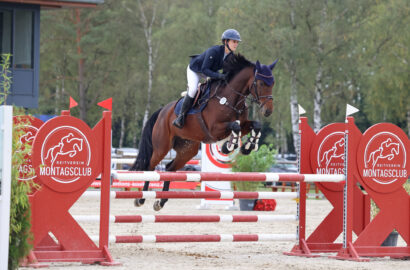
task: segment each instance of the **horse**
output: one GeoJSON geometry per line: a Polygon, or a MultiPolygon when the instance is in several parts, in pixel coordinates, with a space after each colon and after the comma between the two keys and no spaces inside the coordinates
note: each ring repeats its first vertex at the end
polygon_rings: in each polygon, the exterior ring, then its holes
{"type": "MultiPolygon", "coordinates": [[[[278,59],[268,66],[260,64],[260,62],[252,63],[240,54],[231,54],[224,62],[223,71],[226,75],[226,79],[211,81],[209,96],[206,100],[206,106],[202,112],[186,115],[185,125],[181,130],[172,124],[177,116],[174,111],[177,101],[173,101],[153,113],[145,125],[139,145],[139,153],[130,171],[152,171],[172,148],[177,152],[175,158],[166,165],[166,171],[176,171],[180,169],[198,153],[201,142],[208,143],[220,142],[221,150],[225,155],[232,152],[238,147],[240,138],[250,133],[247,140],[240,148],[241,153],[247,154],[258,149],[258,145],[261,134],[261,122],[248,120],[248,110],[247,99],[258,104],[261,112],[266,117],[270,116],[273,110],[273,101],[272,90],[275,82],[272,71],[276,64],[278,59]]],[[[154,210],[158,211],[163,208],[168,199],[161,199],[154,203],[154,210]]],[[[136,199],[134,203],[136,207],[144,204],[145,199],[136,199]]],[[[168,192],[170,182],[165,180],[163,190],[168,192]]],[[[149,182],[144,182],[143,191],[148,190],[149,182]]]]}
{"type": "Polygon", "coordinates": [[[45,160],[49,159],[51,163],[51,167],[53,167],[55,161],[57,160],[58,156],[63,156],[67,155],[70,157],[77,155],[77,153],[82,151],[83,149],[83,139],[79,138],[75,138],[73,134],[69,133],[68,135],[62,138],[58,144],[48,150],[46,157],[44,158],[45,160]]]}
{"type": "Polygon", "coordinates": [[[400,152],[400,145],[397,143],[392,142],[391,138],[388,138],[386,141],[382,142],[379,148],[371,153],[368,158],[367,162],[370,166],[370,162],[373,169],[374,169],[379,159],[386,159],[390,161],[391,160],[396,156],[398,156],[400,152]]]}
{"type": "Polygon", "coordinates": [[[329,165],[333,159],[337,159],[342,158],[340,159],[344,160],[344,138],[341,138],[339,141],[335,142],[335,143],[332,148],[324,153],[322,158],[320,162],[323,163],[323,161],[326,161],[326,166],[324,167],[328,168],[329,165]]]}

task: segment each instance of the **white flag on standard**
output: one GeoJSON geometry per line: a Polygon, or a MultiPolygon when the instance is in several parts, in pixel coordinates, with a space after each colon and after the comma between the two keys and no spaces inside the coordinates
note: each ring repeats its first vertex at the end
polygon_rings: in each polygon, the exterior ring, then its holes
{"type": "Polygon", "coordinates": [[[346,117],[355,113],[359,111],[360,110],[356,108],[348,104],[347,103],[346,110],[346,117]]]}
{"type": "Polygon", "coordinates": [[[302,106],[301,107],[299,103],[298,105],[298,109],[299,115],[302,115],[306,113],[306,112],[302,106]]]}

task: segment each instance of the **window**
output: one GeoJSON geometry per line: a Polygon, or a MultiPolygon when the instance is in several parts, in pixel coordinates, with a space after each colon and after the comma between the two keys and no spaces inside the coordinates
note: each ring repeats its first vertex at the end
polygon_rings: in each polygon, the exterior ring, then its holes
{"type": "Polygon", "coordinates": [[[34,32],[34,12],[29,10],[15,10],[15,37],[14,68],[20,68],[33,69],[33,54],[34,32]]]}
{"type": "Polygon", "coordinates": [[[10,71],[12,74],[12,84],[10,90],[10,94],[7,98],[6,103],[29,108],[36,108],[38,104],[39,70],[39,35],[40,9],[40,5],[28,5],[21,3],[10,3],[19,1],[11,1],[9,2],[0,0],[0,54],[11,53],[10,64],[10,71]]]}
{"type": "Polygon", "coordinates": [[[12,11],[2,10],[0,10],[0,54],[11,53],[12,39],[12,11]]]}

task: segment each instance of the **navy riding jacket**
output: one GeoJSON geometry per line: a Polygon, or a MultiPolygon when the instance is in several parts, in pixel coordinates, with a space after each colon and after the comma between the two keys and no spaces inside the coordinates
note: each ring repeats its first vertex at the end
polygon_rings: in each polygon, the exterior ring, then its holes
{"type": "Polygon", "coordinates": [[[224,52],[225,48],[224,45],[216,45],[207,49],[206,51],[199,55],[192,56],[189,66],[191,70],[198,73],[202,73],[209,77],[214,78],[219,78],[223,75],[217,71],[222,69],[223,65],[224,57],[224,52]]]}

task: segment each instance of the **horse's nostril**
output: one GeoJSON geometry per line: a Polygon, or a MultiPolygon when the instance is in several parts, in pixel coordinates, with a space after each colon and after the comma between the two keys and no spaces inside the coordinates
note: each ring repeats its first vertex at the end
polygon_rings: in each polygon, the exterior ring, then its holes
{"type": "Polygon", "coordinates": [[[264,114],[266,116],[270,116],[272,112],[272,110],[266,110],[264,114]]]}

